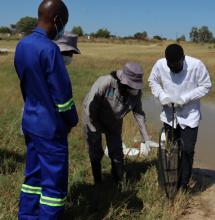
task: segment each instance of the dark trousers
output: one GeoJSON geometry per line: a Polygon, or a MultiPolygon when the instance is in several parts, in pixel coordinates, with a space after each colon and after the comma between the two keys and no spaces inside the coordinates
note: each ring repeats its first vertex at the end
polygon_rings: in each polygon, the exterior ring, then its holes
{"type": "Polygon", "coordinates": [[[89,155],[91,162],[99,162],[101,161],[104,154],[103,148],[102,145],[102,133],[104,133],[106,138],[107,147],[108,147],[109,156],[111,160],[122,161],[124,157],[123,153],[122,144],[122,140],[121,136],[122,132],[122,120],[119,120],[118,123],[115,123],[115,128],[114,126],[112,130],[103,128],[103,130],[96,128],[96,131],[91,131],[89,127],[86,124],[85,129],[85,136],[87,144],[89,148],[89,155]]]}
{"type": "Polygon", "coordinates": [[[89,155],[91,163],[94,180],[95,184],[100,184],[102,180],[101,167],[101,163],[100,163],[104,154],[103,148],[102,145],[102,133],[104,133],[106,137],[106,141],[108,149],[109,156],[111,160],[112,168],[112,175],[114,180],[118,185],[118,182],[122,180],[123,176],[123,160],[124,154],[123,156],[122,141],[121,135],[122,131],[122,120],[119,120],[116,127],[112,128],[115,130],[104,129],[102,130],[98,128],[97,127],[95,131],[91,131],[89,127],[86,124],[85,129],[85,133],[86,139],[89,149],[89,155]]]}
{"type": "MultiPolygon", "coordinates": [[[[197,139],[198,131],[198,127],[194,128],[191,128],[187,126],[184,130],[178,125],[174,131],[174,140],[176,140],[180,139],[181,155],[181,162],[180,173],[179,186],[186,187],[189,182],[190,177],[191,177],[193,162],[194,154],[195,150],[195,146],[197,139]]],[[[171,141],[172,137],[172,126],[169,125],[164,123],[165,130],[168,134],[168,137],[171,141]]]]}

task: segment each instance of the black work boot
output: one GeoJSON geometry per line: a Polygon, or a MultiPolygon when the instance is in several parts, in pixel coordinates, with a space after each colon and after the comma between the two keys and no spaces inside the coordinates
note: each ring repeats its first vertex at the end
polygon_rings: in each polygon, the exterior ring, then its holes
{"type": "Polygon", "coordinates": [[[111,170],[114,182],[118,185],[122,182],[124,173],[124,164],[123,160],[111,160],[112,170],[111,170]]]}
{"type": "Polygon", "coordinates": [[[101,173],[101,163],[96,161],[97,162],[91,162],[93,177],[94,177],[94,181],[95,185],[97,185],[101,184],[102,180],[101,173]]]}

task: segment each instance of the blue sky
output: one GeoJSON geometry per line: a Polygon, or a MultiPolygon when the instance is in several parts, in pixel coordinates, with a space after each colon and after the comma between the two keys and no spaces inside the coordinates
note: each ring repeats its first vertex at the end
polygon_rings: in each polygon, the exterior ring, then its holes
{"type": "MultiPolygon", "coordinates": [[[[88,33],[94,32],[101,28],[108,28],[112,34],[123,36],[132,35],[137,32],[147,31],[150,36],[156,35],[160,35],[164,37],[173,38],[184,34],[188,37],[192,26],[198,26],[207,25],[211,31],[215,34],[215,0],[64,0],[69,9],[70,17],[66,29],[71,30],[72,26],[81,25],[85,32],[88,33]]],[[[9,25],[16,22],[19,18],[25,16],[37,16],[37,8],[41,1],[42,0],[1,0],[0,9],[0,26],[9,25]]]]}

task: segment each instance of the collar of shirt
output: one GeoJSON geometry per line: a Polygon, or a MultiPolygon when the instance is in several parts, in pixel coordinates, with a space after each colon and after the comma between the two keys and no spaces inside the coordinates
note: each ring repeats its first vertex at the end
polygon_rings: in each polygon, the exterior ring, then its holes
{"type": "Polygon", "coordinates": [[[124,98],[125,97],[121,96],[119,89],[118,83],[117,80],[118,79],[112,78],[111,86],[114,90],[115,94],[117,98],[120,102],[123,102],[124,98]]]}
{"type": "Polygon", "coordinates": [[[118,86],[117,79],[113,78],[111,84],[111,85],[114,89],[118,88],[118,86]]]}
{"type": "Polygon", "coordinates": [[[32,31],[35,32],[36,32],[45,36],[47,36],[47,33],[46,32],[43,28],[37,27],[32,31]]]}

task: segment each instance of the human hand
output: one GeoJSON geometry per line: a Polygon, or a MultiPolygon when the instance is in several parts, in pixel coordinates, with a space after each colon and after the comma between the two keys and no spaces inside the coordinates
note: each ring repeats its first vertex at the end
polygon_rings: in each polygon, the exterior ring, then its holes
{"type": "Polygon", "coordinates": [[[170,96],[166,96],[166,97],[160,100],[160,101],[163,106],[166,105],[171,106],[172,102],[172,100],[170,96]]]}
{"type": "Polygon", "coordinates": [[[184,98],[183,100],[181,96],[176,96],[172,98],[172,103],[174,103],[174,106],[177,107],[182,107],[185,103],[184,98]]]}
{"type": "Polygon", "coordinates": [[[155,142],[150,140],[149,142],[148,140],[149,146],[150,144],[150,149],[153,148],[158,148],[159,146],[159,144],[155,142]]]}
{"type": "Polygon", "coordinates": [[[151,149],[150,148],[150,141],[146,141],[145,143],[141,143],[140,148],[140,154],[147,156],[148,156],[149,153],[151,149]]]}

